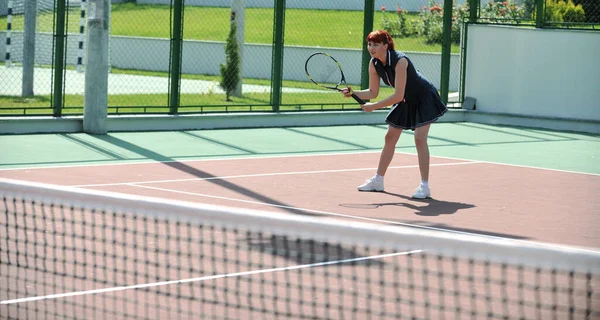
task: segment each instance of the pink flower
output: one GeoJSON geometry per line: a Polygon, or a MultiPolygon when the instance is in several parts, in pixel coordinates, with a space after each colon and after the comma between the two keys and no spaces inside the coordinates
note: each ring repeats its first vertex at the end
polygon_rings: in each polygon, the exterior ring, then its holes
{"type": "Polygon", "coordinates": [[[402,13],[402,9],[398,8],[397,11],[398,14],[401,14],[402,13]]]}
{"type": "Polygon", "coordinates": [[[441,6],[440,8],[437,4],[435,5],[434,6],[430,8],[430,12],[436,12],[440,13],[442,11],[441,6]]]}
{"type": "Polygon", "coordinates": [[[386,9],[385,5],[384,7],[383,5],[381,8],[381,11],[385,11],[386,9]]]}

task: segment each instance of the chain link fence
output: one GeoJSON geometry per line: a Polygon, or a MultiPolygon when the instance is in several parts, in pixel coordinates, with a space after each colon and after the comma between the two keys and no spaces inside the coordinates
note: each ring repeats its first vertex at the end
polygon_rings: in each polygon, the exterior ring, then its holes
{"type": "Polygon", "coordinates": [[[113,1],[110,12],[110,34],[108,46],[109,56],[108,99],[109,113],[127,114],[146,113],[169,113],[169,103],[171,48],[173,12],[173,8],[168,2],[150,5],[134,3],[130,1],[118,3],[113,1]]]}
{"type": "Polygon", "coordinates": [[[593,0],[508,0],[506,1],[481,1],[478,13],[478,22],[487,23],[505,24],[534,25],[538,27],[553,28],[568,28],[600,30],[600,1],[593,0]],[[537,12],[544,12],[541,16],[537,12]]]}
{"type": "Polygon", "coordinates": [[[270,98],[270,81],[272,70],[273,6],[268,7],[220,6],[199,6],[192,3],[185,6],[184,13],[181,82],[180,89],[180,112],[231,112],[254,111],[271,111],[270,98]]]}
{"type": "Polygon", "coordinates": [[[544,20],[548,25],[570,27],[586,27],[594,29],[600,29],[600,1],[596,0],[570,0],[566,1],[562,0],[545,0],[544,9],[544,20]]]}
{"type": "MultiPolygon", "coordinates": [[[[241,112],[261,111],[358,110],[358,105],[351,99],[346,99],[339,93],[320,89],[308,80],[304,71],[304,63],[310,54],[320,51],[329,53],[341,63],[348,82],[354,89],[364,89],[368,83],[364,67],[365,24],[371,29],[386,29],[393,35],[397,50],[405,52],[420,71],[440,89],[446,78],[449,103],[460,102],[459,94],[462,78],[461,52],[464,47],[463,23],[469,20],[479,23],[514,24],[557,28],[600,29],[600,3],[596,0],[526,0],[508,1],[462,0],[454,1],[451,16],[449,71],[446,76],[443,71],[444,2],[432,0],[397,1],[379,0],[373,2],[373,8],[366,7],[363,1],[327,1],[307,0],[291,2],[281,8],[281,2],[273,0],[240,0],[224,1],[112,0],[110,5],[108,99],[109,114],[241,112]],[[470,16],[472,3],[478,4],[474,21],[470,16]]],[[[0,10],[0,115],[39,114],[66,115],[83,113],[87,51],[87,24],[94,0],[9,0],[0,10]],[[27,18],[25,3],[34,3],[35,29],[27,18]],[[62,47],[57,39],[64,39],[62,47]]],[[[379,96],[390,95],[393,89],[383,85],[379,96]]]]}
{"type": "Polygon", "coordinates": [[[310,82],[306,82],[305,62],[312,53],[319,52],[325,52],[335,58],[341,64],[347,83],[355,89],[361,89],[361,76],[364,16],[362,6],[353,11],[341,6],[338,8],[326,10],[314,10],[307,2],[304,7],[286,8],[285,25],[285,43],[283,69],[283,79],[284,83],[281,102],[293,109],[294,104],[301,106],[296,110],[310,110],[323,108],[328,110],[347,109],[359,109],[358,103],[351,99],[346,99],[338,92],[331,90],[323,90],[310,82]]]}
{"type": "MultiPolygon", "coordinates": [[[[441,88],[442,74],[442,55],[444,3],[439,1],[427,0],[418,0],[409,2],[410,6],[406,8],[398,5],[392,8],[382,6],[375,16],[376,26],[389,32],[394,36],[397,49],[405,52],[414,63],[416,68],[433,83],[437,88],[441,88]]],[[[458,0],[454,5],[452,12],[450,42],[450,65],[448,91],[449,90],[448,103],[453,104],[460,101],[458,93],[460,85],[461,69],[461,55],[462,21],[468,14],[468,4],[458,0]]]]}
{"type": "MultiPolygon", "coordinates": [[[[7,0],[5,9],[0,7],[0,55],[4,58],[0,67],[0,93],[2,109],[2,114],[21,114],[25,113],[52,114],[53,96],[53,67],[55,56],[54,43],[55,25],[54,21],[56,4],[53,0],[39,0],[35,1],[17,0],[7,0]]],[[[66,53],[64,57],[64,63],[69,69],[74,70],[82,60],[83,50],[78,48],[78,43],[83,35],[80,25],[81,21],[80,17],[82,2],[71,0],[64,9],[65,16],[69,22],[67,29],[68,36],[66,53]]],[[[70,91],[82,97],[70,100],[73,105],[82,105],[83,84],[69,82],[62,86],[65,91],[70,91]]]]}

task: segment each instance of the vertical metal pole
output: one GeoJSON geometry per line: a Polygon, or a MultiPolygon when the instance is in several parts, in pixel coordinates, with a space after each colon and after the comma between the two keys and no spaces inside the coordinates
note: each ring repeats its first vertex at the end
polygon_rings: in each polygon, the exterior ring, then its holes
{"type": "Polygon", "coordinates": [[[535,8],[536,16],[536,28],[543,28],[544,26],[545,15],[544,8],[544,0],[536,0],[536,10],[535,8]]]}
{"type": "Polygon", "coordinates": [[[7,68],[10,68],[12,63],[11,56],[11,40],[12,26],[13,6],[13,2],[12,0],[8,0],[7,5],[6,3],[7,9],[7,22],[6,37],[5,60],[5,64],[7,68]]]}
{"type": "Polygon", "coordinates": [[[443,19],[443,28],[442,49],[441,72],[441,83],[440,94],[442,101],[446,104],[448,103],[449,81],[450,74],[451,42],[452,13],[453,4],[453,0],[444,0],[443,19]]]}
{"type": "Polygon", "coordinates": [[[275,0],[274,29],[272,66],[271,97],[271,103],[274,112],[279,112],[281,101],[282,77],[283,61],[284,39],[285,13],[286,0],[275,0]]]}
{"type": "Polygon", "coordinates": [[[365,0],[364,11],[364,17],[363,36],[362,40],[363,46],[362,45],[361,84],[361,88],[364,89],[368,88],[369,84],[369,74],[368,70],[370,59],[370,55],[368,51],[366,40],[369,33],[373,30],[374,12],[375,0],[365,0]]]}
{"type": "Polygon", "coordinates": [[[109,22],[108,35],[108,72],[110,73],[112,72],[111,61],[111,48],[110,44],[111,42],[110,37],[111,39],[112,18],[112,0],[108,2],[109,7],[108,18],[109,22]]]}
{"type": "Polygon", "coordinates": [[[180,87],[181,69],[182,34],[182,29],[183,25],[182,20],[183,0],[174,0],[173,27],[173,37],[171,40],[171,60],[169,100],[170,114],[177,114],[178,112],[180,87]]]}
{"type": "Polygon", "coordinates": [[[478,15],[479,11],[479,0],[469,0],[469,22],[473,23],[477,22],[478,15]]]}
{"type": "Polygon", "coordinates": [[[65,47],[64,49],[66,33],[65,35],[66,5],[66,0],[56,0],[55,41],[54,64],[54,78],[52,99],[53,109],[53,117],[60,117],[62,112],[63,102],[63,77],[64,71],[65,47]]]}
{"type": "Polygon", "coordinates": [[[479,15],[479,0],[469,0],[469,19],[467,24],[463,20],[462,31],[463,37],[461,43],[461,71],[459,92],[460,96],[460,101],[464,103],[465,94],[466,72],[466,67],[468,36],[468,32],[469,24],[476,23],[479,15]]]}
{"type": "Polygon", "coordinates": [[[78,46],[77,69],[78,72],[83,72],[83,63],[84,49],[85,39],[86,9],[87,5],[86,0],[81,0],[80,13],[80,20],[79,39],[78,46]]]}
{"type": "Polygon", "coordinates": [[[33,84],[34,80],[35,46],[36,30],[36,22],[37,0],[30,0],[25,2],[24,23],[23,55],[23,64],[22,68],[23,72],[22,81],[22,97],[26,97],[33,96],[34,92],[33,84]]]}
{"type": "Polygon", "coordinates": [[[463,23],[462,30],[463,37],[461,44],[461,55],[460,86],[459,88],[460,102],[463,102],[465,97],[466,70],[467,53],[468,35],[468,29],[471,23],[463,23]]]}

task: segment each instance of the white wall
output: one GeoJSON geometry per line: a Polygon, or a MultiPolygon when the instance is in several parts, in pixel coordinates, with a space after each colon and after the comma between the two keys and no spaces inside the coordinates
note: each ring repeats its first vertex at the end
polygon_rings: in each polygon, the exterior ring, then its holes
{"type": "MultiPolygon", "coordinates": [[[[140,38],[112,36],[110,46],[111,54],[110,65],[119,68],[136,69],[156,71],[168,71],[169,43],[168,39],[140,38]]],[[[303,64],[311,53],[325,50],[337,59],[344,68],[344,72],[349,83],[360,83],[362,53],[357,49],[344,49],[286,46],[284,50],[283,80],[292,80],[307,81],[303,64]]],[[[184,41],[182,56],[182,73],[219,75],[219,64],[225,63],[225,43],[209,41],[184,41]]],[[[245,44],[242,71],[243,76],[248,78],[271,79],[272,46],[259,44],[245,44]]],[[[439,89],[441,76],[441,54],[437,53],[407,52],[407,54],[419,70],[439,89]]],[[[460,55],[454,53],[451,57],[450,91],[458,91],[460,67],[460,55]]]]}
{"type": "Polygon", "coordinates": [[[537,29],[484,25],[470,25],[468,31],[465,95],[476,99],[477,110],[481,111],[536,116],[592,120],[600,121],[600,32],[537,29]]]}
{"type": "MultiPolygon", "coordinates": [[[[49,65],[52,63],[53,33],[36,33],[35,50],[35,63],[42,65],[49,65]]],[[[78,48],[79,34],[68,34],[68,39],[65,44],[66,55],[67,57],[66,64],[73,66],[77,64],[77,59],[80,55],[84,58],[85,54],[85,50],[79,50],[78,48]]],[[[21,63],[23,59],[23,31],[13,31],[11,34],[11,43],[10,47],[11,57],[11,61],[21,63]]],[[[6,50],[6,32],[0,32],[0,62],[4,63],[6,50]]]]}
{"type": "Polygon", "coordinates": [[[0,1],[0,17],[2,16],[6,16],[8,12],[7,8],[8,6],[8,1],[0,1]]]}
{"type": "MultiPolygon", "coordinates": [[[[55,0],[35,0],[37,1],[36,5],[37,11],[53,11],[55,6],[55,0]]],[[[19,15],[24,13],[24,4],[26,0],[13,0],[12,7],[12,15],[19,15]]],[[[8,12],[8,0],[0,0],[0,16],[5,16],[8,12]]],[[[69,0],[65,2],[67,7],[81,7],[81,0],[69,0]]]]}

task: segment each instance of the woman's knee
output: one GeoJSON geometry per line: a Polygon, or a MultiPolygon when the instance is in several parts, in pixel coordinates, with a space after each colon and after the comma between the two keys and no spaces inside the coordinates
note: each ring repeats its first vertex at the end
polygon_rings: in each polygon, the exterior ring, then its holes
{"type": "Polygon", "coordinates": [[[423,126],[416,129],[415,132],[414,137],[415,145],[417,148],[422,147],[426,147],[427,145],[427,140],[430,124],[423,126]]]}
{"type": "Polygon", "coordinates": [[[415,134],[414,137],[415,145],[417,148],[422,147],[426,147],[427,145],[427,135],[423,135],[415,134]]]}
{"type": "Polygon", "coordinates": [[[393,128],[389,128],[385,136],[385,143],[388,144],[396,144],[402,132],[402,129],[393,128]]]}

